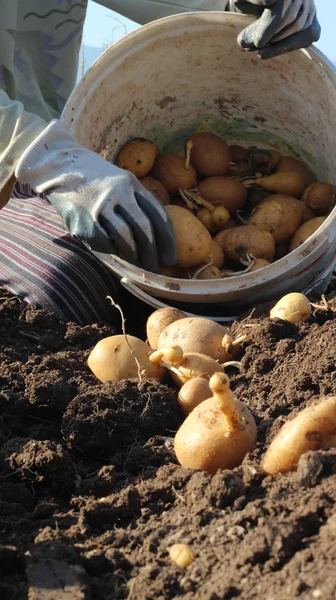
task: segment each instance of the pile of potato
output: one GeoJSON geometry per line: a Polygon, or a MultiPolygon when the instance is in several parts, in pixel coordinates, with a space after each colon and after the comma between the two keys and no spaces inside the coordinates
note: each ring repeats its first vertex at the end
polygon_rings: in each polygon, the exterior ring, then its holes
{"type": "Polygon", "coordinates": [[[263,268],[294,250],[314,233],[321,225],[333,206],[335,197],[334,186],[327,182],[319,182],[309,168],[298,159],[283,155],[278,151],[228,144],[214,133],[204,132],[191,136],[185,143],[184,156],[174,155],[161,156],[158,147],[151,141],[139,138],[128,142],[122,149],[117,159],[117,165],[133,173],[148,190],[163,204],[173,223],[177,243],[178,257],[177,264],[171,267],[161,267],[160,271],[163,275],[186,279],[216,279],[233,276],[263,268]]]}
{"type": "MultiPolygon", "coordinates": [[[[131,378],[138,378],[140,394],[143,379],[150,378],[161,380],[165,371],[169,371],[173,381],[179,388],[178,401],[186,418],[173,438],[176,457],[183,467],[203,470],[214,475],[218,469],[231,469],[241,464],[246,454],[254,450],[257,439],[257,430],[255,421],[247,406],[230,390],[230,382],[225,370],[228,366],[242,366],[237,360],[241,351],[241,343],[246,341],[246,335],[233,340],[228,329],[209,319],[197,317],[189,318],[182,312],[174,308],[165,308],[153,312],[147,322],[147,342],[126,334],[107,337],[96,344],[89,356],[88,366],[101,382],[114,381],[131,378]]],[[[301,455],[306,451],[336,446],[336,397],[321,398],[316,405],[305,409],[282,427],[265,454],[262,467],[267,474],[285,473],[296,469],[301,455]]],[[[307,321],[311,315],[311,304],[303,294],[292,293],[281,298],[271,311],[270,318],[286,320],[295,323],[307,321]]]]}

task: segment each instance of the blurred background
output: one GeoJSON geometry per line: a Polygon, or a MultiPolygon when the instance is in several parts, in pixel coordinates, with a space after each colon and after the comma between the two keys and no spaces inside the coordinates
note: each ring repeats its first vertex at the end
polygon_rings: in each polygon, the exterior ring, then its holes
{"type": "MultiPolygon", "coordinates": [[[[78,79],[82,77],[85,72],[100,55],[104,50],[124,36],[138,28],[139,25],[97,4],[93,0],[89,0],[88,11],[85,25],[82,45],[78,79]]],[[[336,51],[334,41],[336,33],[336,2],[333,0],[315,0],[315,4],[318,12],[318,16],[322,29],[322,34],[320,39],[316,46],[331,60],[336,64],[336,51]]]]}

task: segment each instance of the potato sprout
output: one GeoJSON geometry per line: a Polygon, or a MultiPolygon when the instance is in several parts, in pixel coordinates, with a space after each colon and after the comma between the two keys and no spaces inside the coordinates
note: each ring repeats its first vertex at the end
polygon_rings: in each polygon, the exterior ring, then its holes
{"type": "Polygon", "coordinates": [[[201,469],[213,475],[220,469],[231,469],[241,464],[245,455],[254,449],[256,438],[256,427],[254,419],[247,407],[234,396],[230,389],[229,377],[222,373],[215,373],[210,380],[210,386],[213,396],[200,403],[188,416],[179,429],[175,437],[174,445],[177,458],[181,465],[186,468],[201,469]]]}

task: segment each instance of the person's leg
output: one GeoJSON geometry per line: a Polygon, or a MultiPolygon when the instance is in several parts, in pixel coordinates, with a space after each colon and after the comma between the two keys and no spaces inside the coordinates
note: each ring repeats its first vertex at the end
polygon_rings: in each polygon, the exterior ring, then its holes
{"type": "Polygon", "coordinates": [[[61,321],[74,321],[83,325],[99,321],[113,322],[116,313],[106,296],[116,297],[118,286],[117,281],[110,270],[101,263],[87,250],[83,244],[68,234],[60,217],[51,205],[41,198],[28,196],[23,193],[15,189],[9,202],[0,212],[0,286],[29,303],[37,304],[48,311],[54,313],[61,321]]]}

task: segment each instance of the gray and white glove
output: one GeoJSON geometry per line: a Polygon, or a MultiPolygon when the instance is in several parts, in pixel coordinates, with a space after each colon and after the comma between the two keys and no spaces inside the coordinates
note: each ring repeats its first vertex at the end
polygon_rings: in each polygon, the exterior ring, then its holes
{"type": "Polygon", "coordinates": [[[241,47],[249,51],[258,51],[258,56],[263,59],[273,58],[279,55],[299,49],[308,47],[319,39],[321,33],[321,29],[317,16],[314,0],[229,0],[230,11],[253,15],[257,17],[256,21],[244,29],[238,37],[238,42],[241,47]]]}
{"type": "Polygon", "coordinates": [[[27,183],[38,193],[44,193],[61,216],[70,234],[88,244],[92,249],[100,252],[117,254],[131,263],[140,265],[148,271],[158,272],[159,262],[168,266],[175,264],[177,260],[175,237],[171,222],[163,206],[140,183],[134,175],[109,163],[97,154],[84,148],[69,134],[63,129],[58,121],[52,121],[25,151],[18,162],[15,173],[17,180],[22,183],[27,183]]]}

